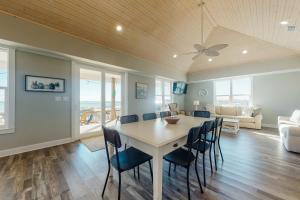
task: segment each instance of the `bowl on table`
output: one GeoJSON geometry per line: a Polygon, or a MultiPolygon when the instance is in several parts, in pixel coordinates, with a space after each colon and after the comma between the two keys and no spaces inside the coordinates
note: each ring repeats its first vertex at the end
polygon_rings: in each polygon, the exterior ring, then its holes
{"type": "Polygon", "coordinates": [[[169,124],[176,124],[179,120],[180,118],[174,116],[174,118],[172,115],[171,117],[167,117],[163,119],[169,124]]]}

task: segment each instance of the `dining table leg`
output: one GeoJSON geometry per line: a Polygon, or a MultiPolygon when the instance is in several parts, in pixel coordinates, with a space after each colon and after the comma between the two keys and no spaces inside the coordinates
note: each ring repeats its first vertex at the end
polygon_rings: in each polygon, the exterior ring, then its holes
{"type": "Polygon", "coordinates": [[[159,151],[157,150],[154,155],[153,158],[153,200],[162,200],[162,189],[163,171],[163,157],[159,151]]]}

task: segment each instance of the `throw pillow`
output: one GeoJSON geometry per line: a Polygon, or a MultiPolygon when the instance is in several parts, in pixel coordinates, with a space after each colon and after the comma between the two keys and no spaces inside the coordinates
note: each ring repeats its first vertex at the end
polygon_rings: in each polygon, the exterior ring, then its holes
{"type": "Polygon", "coordinates": [[[253,108],[251,107],[244,107],[243,110],[243,116],[251,117],[253,113],[253,108]]]}
{"type": "Polygon", "coordinates": [[[290,121],[297,123],[300,123],[300,110],[295,110],[290,118],[290,121]]]}
{"type": "Polygon", "coordinates": [[[260,108],[254,108],[253,110],[252,117],[255,117],[261,113],[262,109],[260,108]]]}

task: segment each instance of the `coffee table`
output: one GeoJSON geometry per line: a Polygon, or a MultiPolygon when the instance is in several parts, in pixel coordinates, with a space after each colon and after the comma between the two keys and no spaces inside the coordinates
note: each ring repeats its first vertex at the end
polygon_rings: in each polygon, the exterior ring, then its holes
{"type": "Polygon", "coordinates": [[[224,118],[223,121],[222,127],[222,131],[228,132],[236,134],[238,133],[240,129],[239,126],[239,119],[224,118]]]}

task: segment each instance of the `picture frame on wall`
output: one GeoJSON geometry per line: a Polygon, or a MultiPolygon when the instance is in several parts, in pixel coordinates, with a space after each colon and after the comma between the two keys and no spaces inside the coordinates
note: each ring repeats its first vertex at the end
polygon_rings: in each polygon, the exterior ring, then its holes
{"type": "Polygon", "coordinates": [[[148,85],[144,83],[140,83],[136,82],[136,99],[146,99],[148,95],[148,85]]]}
{"type": "Polygon", "coordinates": [[[60,93],[64,93],[65,91],[65,79],[49,77],[39,76],[25,75],[25,91],[36,92],[47,92],[60,93]]]}

